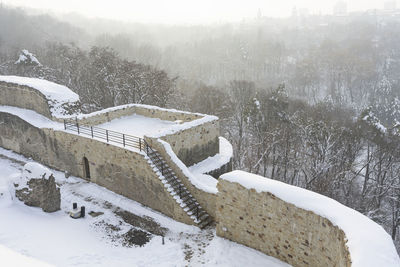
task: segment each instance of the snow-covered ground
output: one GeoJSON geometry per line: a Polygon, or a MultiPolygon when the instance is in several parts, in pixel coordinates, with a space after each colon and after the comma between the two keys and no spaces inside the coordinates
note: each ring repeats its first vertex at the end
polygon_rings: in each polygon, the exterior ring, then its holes
{"type": "Polygon", "coordinates": [[[146,117],[141,115],[134,114],[132,115],[126,116],[112,120],[112,121],[98,125],[96,126],[98,127],[123,133],[139,137],[143,137],[145,135],[150,137],[156,134],[160,133],[177,124],[176,122],[168,121],[155,118],[146,117]]]}
{"type": "Polygon", "coordinates": [[[201,232],[198,228],[177,222],[136,202],[116,194],[102,187],[75,177],[65,178],[63,173],[52,170],[61,190],[61,211],[53,213],[45,213],[39,208],[28,207],[13,196],[13,181],[18,180],[23,165],[31,160],[10,151],[0,148],[0,258],[1,266],[182,266],[288,266],[278,260],[246,247],[215,236],[215,229],[209,229],[201,232]],[[162,237],[157,235],[151,235],[150,241],[143,246],[124,246],[124,234],[133,229],[141,230],[126,222],[116,212],[117,208],[153,221],[161,227],[168,229],[164,239],[166,244],[162,245],[162,237]],[[94,211],[100,213],[96,218],[88,215],[84,218],[75,220],[70,218],[67,214],[74,201],[81,205],[85,205],[87,212],[94,211]]]}
{"type": "Polygon", "coordinates": [[[394,267],[400,266],[400,260],[390,235],[379,225],[367,217],[353,209],[347,207],[332,199],[311,191],[257,175],[242,171],[234,171],[222,175],[220,179],[238,183],[249,189],[254,189],[258,192],[268,192],[273,194],[277,197],[300,208],[311,211],[330,220],[334,224],[344,231],[348,240],[347,244],[351,257],[353,267],[373,267],[377,266],[394,267]]]}

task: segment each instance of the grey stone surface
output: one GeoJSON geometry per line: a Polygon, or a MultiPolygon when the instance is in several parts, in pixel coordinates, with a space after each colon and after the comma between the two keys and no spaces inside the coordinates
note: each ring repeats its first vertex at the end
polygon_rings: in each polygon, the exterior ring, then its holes
{"type": "Polygon", "coordinates": [[[32,178],[27,182],[27,186],[16,190],[16,197],[27,205],[29,206],[40,207],[43,211],[48,212],[54,212],[60,209],[61,197],[60,190],[55,182],[54,176],[50,175],[49,179],[46,179],[44,174],[42,178],[32,178]]]}

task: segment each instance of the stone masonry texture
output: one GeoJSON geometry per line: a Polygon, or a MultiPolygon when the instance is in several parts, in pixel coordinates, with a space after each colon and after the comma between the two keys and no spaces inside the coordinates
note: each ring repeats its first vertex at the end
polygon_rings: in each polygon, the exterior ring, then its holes
{"type": "Polygon", "coordinates": [[[0,105],[14,106],[33,110],[40,114],[49,118],[52,118],[49,107],[48,102],[45,96],[38,91],[29,87],[25,86],[8,83],[0,82],[0,105]]]}
{"type": "Polygon", "coordinates": [[[217,229],[217,235],[253,248],[295,266],[337,266],[344,267],[351,266],[350,254],[346,245],[347,240],[343,231],[326,219],[312,212],[297,207],[280,199],[268,192],[259,193],[253,189],[248,189],[239,184],[220,179],[218,185],[217,207],[216,211],[217,229]]]}
{"type": "Polygon", "coordinates": [[[22,154],[50,167],[63,171],[67,171],[71,174],[80,177],[85,177],[84,162],[82,158],[86,157],[89,161],[91,181],[107,188],[112,191],[137,201],[172,218],[187,224],[193,224],[193,220],[189,217],[170,195],[154,171],[148,163],[144,155],[89,138],[50,129],[40,129],[33,126],[18,117],[11,114],[0,112],[0,146],[22,154]]]}

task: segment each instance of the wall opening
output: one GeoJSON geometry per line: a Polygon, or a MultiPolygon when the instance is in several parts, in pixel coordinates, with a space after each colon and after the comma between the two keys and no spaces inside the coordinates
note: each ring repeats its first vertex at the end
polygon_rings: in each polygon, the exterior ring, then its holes
{"type": "Polygon", "coordinates": [[[83,157],[84,173],[84,177],[89,180],[90,180],[90,168],[88,159],[85,157],[83,157]]]}

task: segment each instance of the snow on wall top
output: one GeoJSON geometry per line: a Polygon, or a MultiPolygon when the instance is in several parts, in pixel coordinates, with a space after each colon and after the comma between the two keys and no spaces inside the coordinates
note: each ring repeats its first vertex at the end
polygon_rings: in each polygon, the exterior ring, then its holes
{"type": "Polygon", "coordinates": [[[173,109],[168,109],[155,106],[140,104],[127,104],[108,108],[88,114],[81,114],[77,116],[77,119],[83,119],[88,118],[112,111],[133,107],[139,107],[154,110],[164,111],[172,113],[190,114],[199,116],[199,118],[186,122],[179,124],[172,125],[169,127],[157,133],[152,134],[148,135],[155,138],[159,138],[168,135],[174,134],[181,131],[194,127],[196,127],[205,123],[213,121],[218,120],[218,117],[211,115],[203,114],[199,113],[195,113],[173,109]]]}
{"type": "Polygon", "coordinates": [[[55,130],[63,130],[65,126],[61,123],[52,120],[32,110],[20,108],[12,106],[4,106],[0,105],[0,112],[4,112],[7,113],[12,114],[28,122],[32,125],[39,128],[51,128],[55,130]]]}
{"type": "Polygon", "coordinates": [[[204,160],[189,167],[189,169],[192,173],[201,174],[208,173],[215,170],[220,168],[229,162],[233,156],[233,148],[229,141],[223,137],[219,137],[219,153],[213,156],[211,156],[204,160]]]}
{"type": "Polygon", "coordinates": [[[61,85],[45,80],[37,78],[33,78],[16,76],[0,76],[0,81],[10,83],[27,86],[40,92],[47,98],[51,113],[54,117],[61,118],[68,117],[72,115],[65,109],[67,104],[74,104],[79,101],[79,96],[71,90],[65,86],[61,85]]]}
{"type": "Polygon", "coordinates": [[[330,220],[335,225],[344,231],[348,240],[347,244],[351,256],[352,266],[357,267],[380,266],[391,267],[400,266],[400,260],[395,248],[392,240],[388,233],[379,225],[360,213],[352,209],[347,207],[332,199],[311,191],[257,175],[242,171],[234,171],[220,176],[221,179],[231,182],[238,183],[248,189],[254,189],[258,192],[267,192],[271,193],[277,197],[300,208],[311,211],[330,220]]]}
{"type": "Polygon", "coordinates": [[[180,124],[173,125],[170,127],[153,135],[152,136],[152,137],[159,138],[167,135],[171,135],[179,132],[185,130],[195,127],[199,126],[208,122],[212,122],[213,121],[218,120],[218,117],[210,115],[204,115],[204,117],[187,122],[180,124]]]}
{"type": "Polygon", "coordinates": [[[161,143],[164,146],[165,150],[168,154],[174,163],[180,168],[183,173],[196,188],[201,190],[212,194],[217,194],[218,192],[216,185],[217,187],[217,180],[210,176],[206,175],[193,175],[189,170],[185,164],[179,159],[173,151],[169,143],[166,142],[160,139],[156,140],[161,143]]]}
{"type": "Polygon", "coordinates": [[[177,113],[190,114],[201,116],[209,116],[217,118],[217,117],[209,115],[199,113],[195,113],[191,112],[178,110],[174,109],[169,109],[151,105],[141,104],[123,104],[125,105],[114,106],[116,107],[111,107],[97,111],[87,114],[82,114],[78,116],[78,119],[82,119],[91,117],[105,113],[117,110],[122,109],[133,107],[139,107],[156,110],[165,111],[173,113],[177,113]]]}

